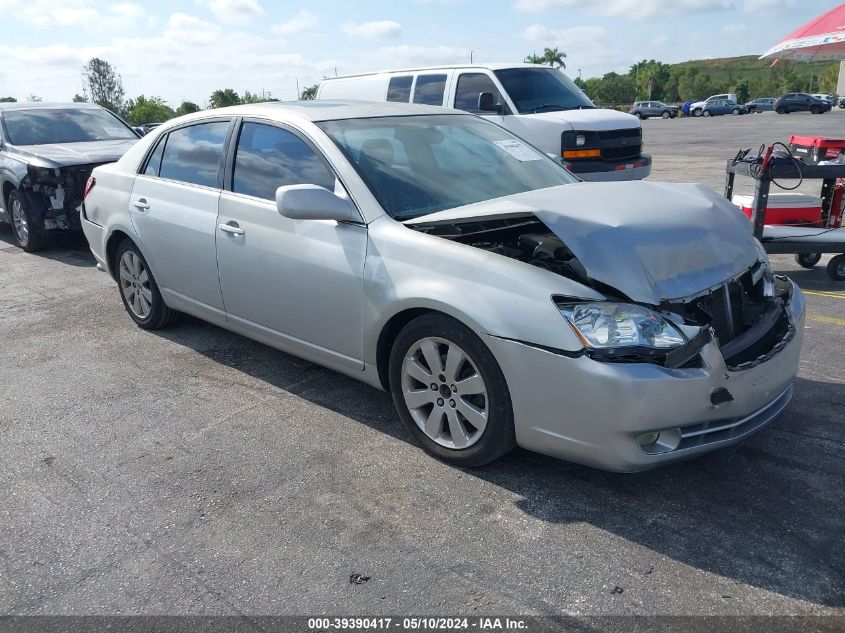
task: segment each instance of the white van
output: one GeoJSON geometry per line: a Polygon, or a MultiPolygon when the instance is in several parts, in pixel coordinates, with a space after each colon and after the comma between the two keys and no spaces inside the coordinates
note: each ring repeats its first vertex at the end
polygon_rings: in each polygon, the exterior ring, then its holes
{"type": "Polygon", "coordinates": [[[576,85],[559,70],[534,64],[479,64],[475,65],[433,67],[364,74],[324,79],[319,86],[316,99],[346,99],[405,102],[453,107],[491,119],[545,152],[561,157],[568,168],[584,180],[597,181],[644,179],[651,172],[651,157],[642,153],[642,132],[639,119],[629,114],[596,107],[576,85]]]}

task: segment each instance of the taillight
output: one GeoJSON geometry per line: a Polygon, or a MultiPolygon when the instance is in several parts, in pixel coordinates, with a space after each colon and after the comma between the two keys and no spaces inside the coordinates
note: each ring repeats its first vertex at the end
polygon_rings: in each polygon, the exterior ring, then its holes
{"type": "Polygon", "coordinates": [[[83,201],[85,200],[90,192],[96,184],[96,180],[94,176],[90,176],[87,180],[84,190],[83,195],[83,201]]]}

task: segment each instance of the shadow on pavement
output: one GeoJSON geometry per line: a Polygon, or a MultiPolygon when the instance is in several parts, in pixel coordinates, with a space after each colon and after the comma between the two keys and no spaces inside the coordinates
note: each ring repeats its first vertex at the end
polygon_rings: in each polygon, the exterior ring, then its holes
{"type": "MultiPolygon", "coordinates": [[[[88,247],[85,237],[80,233],[52,235],[49,245],[43,250],[32,254],[35,256],[56,261],[73,266],[82,267],[94,267],[96,262],[88,247]]],[[[10,225],[0,222],[0,251],[23,253],[13,237],[10,225]]]]}
{"type": "MultiPolygon", "coordinates": [[[[588,523],[690,566],[780,594],[831,607],[845,607],[845,551],[841,546],[845,532],[842,520],[842,501],[845,479],[843,416],[845,385],[797,379],[796,398],[778,421],[740,444],[690,461],[643,473],[624,475],[607,473],[520,450],[487,467],[465,472],[518,494],[518,508],[535,519],[547,523],[588,523]],[[817,394],[826,394],[820,403],[817,394]]],[[[409,443],[414,444],[395,413],[389,396],[345,377],[187,316],[174,327],[155,334],[260,380],[409,443]],[[281,364],[292,363],[298,375],[312,377],[291,387],[278,377],[292,372],[279,370],[281,364]]]]}

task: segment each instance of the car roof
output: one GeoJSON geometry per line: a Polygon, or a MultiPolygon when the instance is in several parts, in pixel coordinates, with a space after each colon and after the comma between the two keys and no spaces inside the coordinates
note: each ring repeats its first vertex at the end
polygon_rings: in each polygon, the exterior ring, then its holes
{"type": "Polygon", "coordinates": [[[0,111],[31,110],[38,109],[42,110],[76,108],[77,109],[103,109],[98,104],[83,102],[70,102],[66,103],[54,102],[44,103],[46,102],[19,102],[5,103],[0,103],[0,111]]]}
{"type": "Polygon", "coordinates": [[[497,63],[459,64],[452,64],[429,66],[405,68],[378,71],[352,74],[335,77],[330,77],[323,79],[324,82],[355,77],[369,76],[383,74],[406,73],[437,70],[489,70],[493,71],[498,70],[524,68],[554,69],[550,66],[539,64],[516,62],[499,62],[497,63]]]}
{"type": "Polygon", "coordinates": [[[267,102],[234,106],[197,112],[170,121],[186,121],[194,119],[201,119],[219,115],[252,116],[282,120],[295,119],[312,122],[334,120],[398,116],[450,114],[471,116],[467,112],[444,107],[404,103],[359,101],[353,100],[311,100],[287,102],[267,102]]]}

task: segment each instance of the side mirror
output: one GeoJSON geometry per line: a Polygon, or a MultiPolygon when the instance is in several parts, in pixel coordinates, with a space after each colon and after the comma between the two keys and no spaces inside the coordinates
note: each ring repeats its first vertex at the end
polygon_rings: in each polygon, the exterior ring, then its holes
{"type": "Polygon", "coordinates": [[[479,93],[478,104],[478,110],[482,112],[494,112],[498,114],[501,114],[503,110],[502,106],[496,103],[493,93],[485,92],[479,93]]]}
{"type": "Polygon", "coordinates": [[[283,216],[291,219],[304,220],[334,220],[340,222],[361,222],[361,218],[354,206],[350,202],[339,197],[325,188],[317,185],[303,184],[297,185],[282,186],[277,189],[275,198],[278,211],[283,216]]]}

